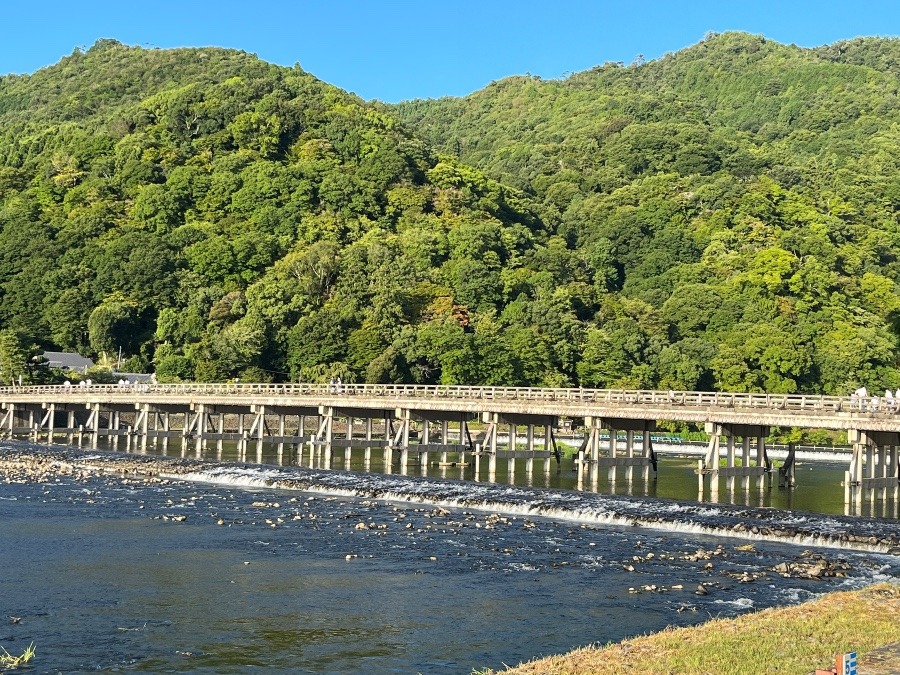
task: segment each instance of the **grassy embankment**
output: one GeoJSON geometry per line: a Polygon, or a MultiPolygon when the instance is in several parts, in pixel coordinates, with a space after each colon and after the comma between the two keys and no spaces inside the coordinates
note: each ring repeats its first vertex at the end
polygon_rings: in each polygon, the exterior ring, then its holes
{"type": "MultiPolygon", "coordinates": [[[[807,673],[834,665],[834,654],[857,651],[864,664],[866,654],[878,647],[900,641],[900,585],[880,584],[858,591],[832,593],[801,605],[769,609],[731,619],[720,619],[692,627],[667,629],[659,633],[635,638],[602,647],[585,647],[563,655],[539,659],[501,672],[518,675],[583,675],[595,673],[620,673],[656,675],[671,673],[733,675],[768,673],[807,673]]],[[[896,663],[879,665],[877,672],[900,672],[900,652],[896,663]]],[[[483,675],[497,672],[486,670],[483,675]]]]}

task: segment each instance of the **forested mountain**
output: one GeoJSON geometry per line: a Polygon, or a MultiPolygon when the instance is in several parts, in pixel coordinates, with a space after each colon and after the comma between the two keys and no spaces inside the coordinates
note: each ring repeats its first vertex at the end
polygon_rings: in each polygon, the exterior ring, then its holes
{"type": "Polygon", "coordinates": [[[14,374],[23,345],[130,356],[127,368],[156,370],[160,380],[312,380],[340,376],[348,381],[655,387],[843,393],[857,385],[899,387],[897,280],[900,43],[868,38],[809,51],[742,34],[723,34],[659,61],[610,64],[556,82],[516,76],[467,97],[388,106],[364,102],[301,71],[266,64],[250,54],[218,49],[144,50],[105,40],[32,75],[0,77],[0,380],[14,374]]]}
{"type": "MultiPolygon", "coordinates": [[[[537,336],[537,324],[528,323],[527,335],[498,338],[504,269],[520,269],[549,235],[523,196],[450,159],[442,161],[389,115],[301,71],[271,66],[248,54],[216,49],[144,50],[104,41],[30,77],[3,77],[0,88],[0,321],[6,332],[47,347],[130,356],[129,369],[154,368],[160,379],[252,380],[343,377],[347,380],[487,381],[520,383],[554,376],[554,364],[547,362],[522,370],[506,342],[537,336]]],[[[16,368],[0,361],[7,378],[16,368]]]]}
{"type": "Polygon", "coordinates": [[[593,316],[584,322],[577,377],[584,385],[631,384],[748,390],[845,392],[859,382],[875,389],[900,385],[897,363],[898,210],[900,206],[900,40],[858,39],[811,50],[777,44],[758,36],[730,33],[709,36],[696,46],[651,62],[608,64],[554,82],[526,76],[506,79],[462,99],[414,101],[395,106],[396,114],[437,148],[534,197],[542,220],[552,235],[545,247],[562,258],[555,266],[544,266],[557,290],[586,282],[596,295],[581,298],[593,316]]]}

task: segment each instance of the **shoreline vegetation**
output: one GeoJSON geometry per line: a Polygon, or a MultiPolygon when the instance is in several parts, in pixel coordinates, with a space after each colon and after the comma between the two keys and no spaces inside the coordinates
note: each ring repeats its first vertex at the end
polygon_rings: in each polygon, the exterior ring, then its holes
{"type": "Polygon", "coordinates": [[[561,655],[542,658],[501,671],[488,670],[478,671],[478,675],[495,675],[500,672],[509,675],[587,675],[593,673],[626,672],[634,675],[672,673],[750,675],[765,672],[792,673],[812,673],[816,668],[827,669],[834,665],[836,653],[858,652],[861,675],[886,675],[900,671],[900,585],[883,583],[859,590],[830,593],[796,606],[772,608],[730,619],[714,619],[698,626],[674,628],[604,646],[589,646],[561,655]]]}

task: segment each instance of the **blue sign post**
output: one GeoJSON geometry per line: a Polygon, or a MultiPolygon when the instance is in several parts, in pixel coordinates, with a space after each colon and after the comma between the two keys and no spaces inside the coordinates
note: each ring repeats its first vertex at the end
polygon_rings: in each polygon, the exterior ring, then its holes
{"type": "Polygon", "coordinates": [[[837,671],[838,675],[858,675],[857,666],[857,653],[855,652],[848,653],[838,656],[837,671]]]}

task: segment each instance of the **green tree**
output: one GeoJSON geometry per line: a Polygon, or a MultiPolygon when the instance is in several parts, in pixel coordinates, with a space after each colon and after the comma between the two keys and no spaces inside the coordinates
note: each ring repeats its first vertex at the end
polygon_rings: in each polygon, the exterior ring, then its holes
{"type": "Polygon", "coordinates": [[[31,358],[33,349],[28,343],[24,335],[14,330],[4,328],[0,333],[0,380],[6,384],[16,384],[21,377],[24,381],[30,372],[31,358]]]}
{"type": "Polygon", "coordinates": [[[91,312],[88,322],[89,341],[92,349],[98,354],[106,354],[111,357],[121,349],[126,355],[137,353],[140,345],[151,327],[145,310],[139,303],[119,293],[115,293],[107,298],[91,312]]]}

